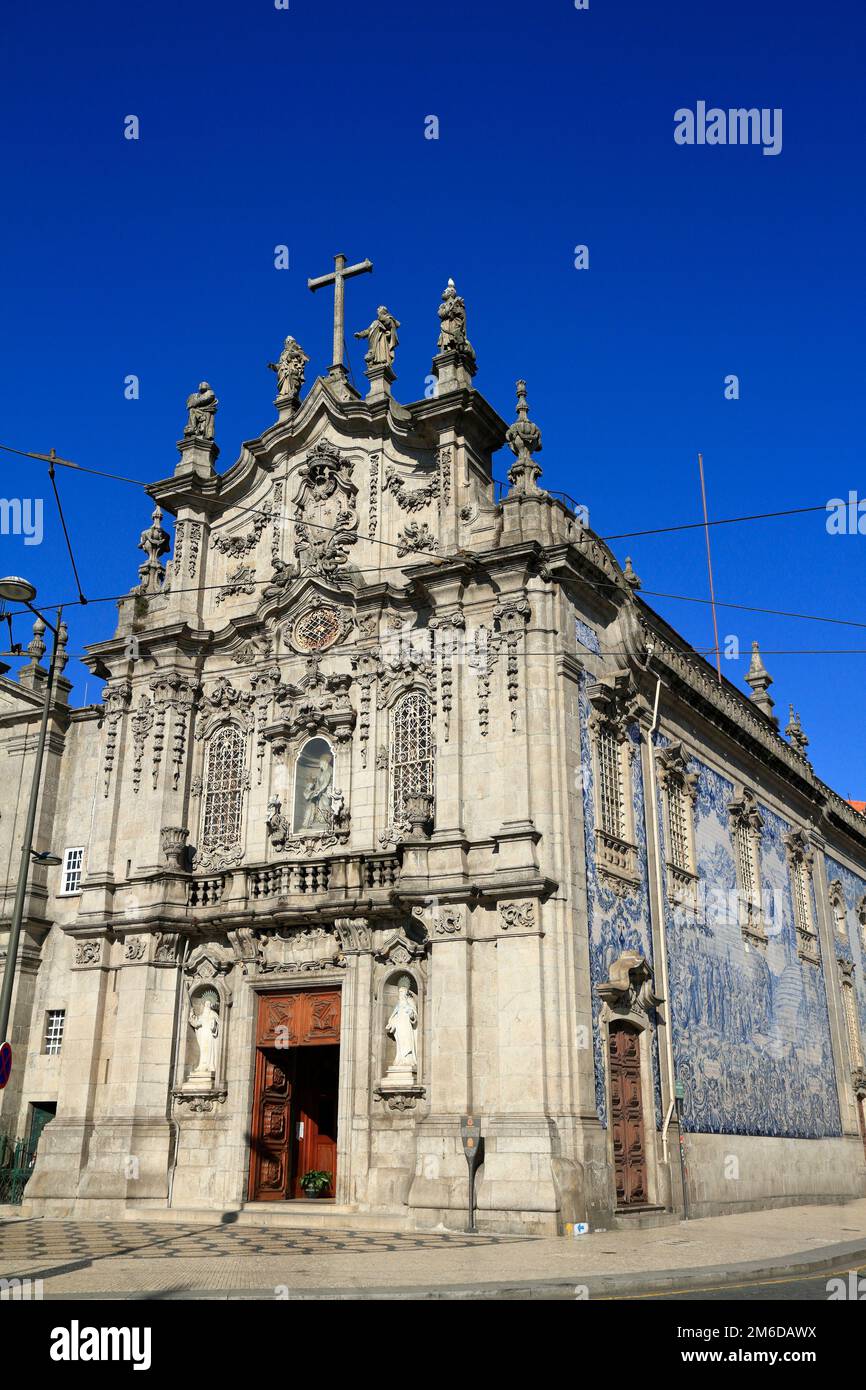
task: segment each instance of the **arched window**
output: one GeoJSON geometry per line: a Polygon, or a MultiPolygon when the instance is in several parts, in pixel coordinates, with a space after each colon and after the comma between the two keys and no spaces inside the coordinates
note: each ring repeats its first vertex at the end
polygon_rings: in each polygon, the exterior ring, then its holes
{"type": "Polygon", "coordinates": [[[391,798],[391,813],[395,823],[406,818],[405,798],[412,794],[433,794],[434,787],[432,726],[430,703],[424,694],[412,691],[402,696],[393,708],[391,716],[391,763],[392,775],[391,798]]]}
{"type": "Polygon", "coordinates": [[[221,850],[229,851],[239,847],[241,839],[242,806],[245,781],[245,737],[235,724],[221,726],[212,736],[208,746],[206,773],[204,781],[201,850],[208,854],[221,850]]]}

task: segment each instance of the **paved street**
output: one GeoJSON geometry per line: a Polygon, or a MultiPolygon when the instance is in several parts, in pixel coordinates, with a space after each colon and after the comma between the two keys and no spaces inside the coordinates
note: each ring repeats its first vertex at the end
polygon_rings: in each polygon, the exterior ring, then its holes
{"type": "Polygon", "coordinates": [[[600,1231],[581,1238],[536,1239],[513,1236],[279,1228],[239,1224],[236,1213],[203,1223],[50,1221],[9,1217],[0,1221],[0,1277],[42,1279],[45,1298],[137,1296],[303,1298],[337,1297],[610,1299],[630,1296],[715,1299],[826,1298],[826,1282],[832,1270],[866,1267],[866,1200],[839,1206],[797,1207],[705,1219],[644,1230],[600,1231]]]}

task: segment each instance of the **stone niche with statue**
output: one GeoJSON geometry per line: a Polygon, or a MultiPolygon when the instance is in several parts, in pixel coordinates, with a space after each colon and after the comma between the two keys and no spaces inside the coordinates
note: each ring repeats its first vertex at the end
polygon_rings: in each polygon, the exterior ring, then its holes
{"type": "Polygon", "coordinates": [[[227,979],[234,966],[234,954],[229,947],[213,942],[202,944],[193,951],[184,970],[185,1000],[185,1028],[181,1032],[179,1047],[179,1069],[183,1078],[173,1093],[178,1110],[209,1114],[225,1102],[227,1096],[226,1069],[229,1013],[232,1001],[232,992],[227,979]]]}

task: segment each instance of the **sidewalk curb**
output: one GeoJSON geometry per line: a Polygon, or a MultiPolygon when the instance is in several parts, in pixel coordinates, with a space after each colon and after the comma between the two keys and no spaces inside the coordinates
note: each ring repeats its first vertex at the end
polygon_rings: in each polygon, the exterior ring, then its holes
{"type": "Polygon", "coordinates": [[[45,1301],[67,1302],[128,1300],[133,1301],[243,1300],[288,1301],[401,1301],[569,1298],[574,1301],[589,1301],[601,1297],[662,1293],[673,1289],[718,1288],[759,1279],[792,1277],[818,1272],[831,1266],[853,1267],[866,1262],[866,1237],[857,1241],[828,1245],[784,1256],[725,1265],[611,1274],[600,1273],[544,1280],[486,1282],[432,1286],[417,1285],[375,1288],[293,1289],[281,1284],[287,1291],[283,1298],[275,1300],[274,1288],[222,1290],[211,1289],[139,1294],[132,1290],[110,1293],[46,1294],[45,1301]],[[588,1288],[588,1300],[581,1297],[575,1289],[588,1288]]]}

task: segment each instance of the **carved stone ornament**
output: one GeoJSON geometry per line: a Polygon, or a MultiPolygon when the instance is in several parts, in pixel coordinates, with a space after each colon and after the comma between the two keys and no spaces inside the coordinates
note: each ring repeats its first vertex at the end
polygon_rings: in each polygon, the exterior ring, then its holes
{"type": "Polygon", "coordinates": [[[254,931],[259,974],[311,974],[341,966],[341,938],[329,927],[316,925],[254,931]]]}
{"type": "Polygon", "coordinates": [[[426,523],[411,522],[397,534],[397,557],[403,557],[411,553],[422,552],[430,554],[438,554],[438,542],[426,523]]]}
{"type": "Polygon", "coordinates": [[[371,949],[372,941],[372,934],[369,922],[366,918],[344,918],[335,920],[334,925],[343,953],[347,955],[368,953],[371,949]]]}
{"type": "Polygon", "coordinates": [[[189,829],[185,827],[170,827],[161,827],[160,834],[161,849],[167,865],[171,869],[177,871],[185,871],[187,867],[187,842],[189,838],[189,829]]]}
{"type": "Polygon", "coordinates": [[[503,931],[514,929],[518,931],[529,931],[534,930],[536,926],[534,901],[523,902],[509,901],[499,903],[498,908],[500,919],[500,926],[503,931]]]}
{"type": "Polygon", "coordinates": [[[297,652],[304,654],[321,652],[345,640],[352,628],[353,622],[350,614],[332,605],[319,603],[307,608],[283,629],[286,639],[297,652]]]}
{"type": "Polygon", "coordinates": [[[297,685],[280,685],[274,695],[278,711],[276,720],[263,733],[272,744],[275,752],[282,757],[288,744],[302,737],[327,734],[338,743],[350,742],[357,716],[349,698],[352,676],[347,673],[322,673],[318,657],[312,656],[307,659],[305,674],[297,685]]]}
{"type": "Polygon", "coordinates": [[[539,492],[537,481],[543,471],[532,456],[542,450],[542,438],[540,428],[529,420],[525,381],[521,379],[516,383],[517,397],[517,419],[507,430],[506,439],[515,457],[515,462],[509,470],[508,476],[511,487],[509,495],[525,495],[539,492]]]}
{"type": "Polygon", "coordinates": [[[389,1087],[385,1082],[374,1088],[374,1098],[378,1101],[383,1102],[389,1110],[400,1113],[415,1110],[419,1101],[425,1097],[426,1092],[423,1086],[416,1086],[402,1085],[398,1087],[389,1087]]]}
{"type": "Polygon", "coordinates": [[[392,493],[401,509],[410,512],[421,510],[429,505],[438,497],[440,489],[440,477],[438,472],[421,485],[410,486],[407,480],[403,478],[393,465],[388,464],[385,470],[383,491],[392,493]]]}
{"type": "Polygon", "coordinates": [[[295,555],[298,575],[313,575],[332,581],[338,579],[346,567],[350,547],[357,543],[358,516],[356,508],[357,489],[351,481],[352,464],[335,446],[321,439],[310,452],[298,475],[299,483],[293,501],[295,528],[295,555]]]}
{"type": "Polygon", "coordinates": [[[597,985],[596,991],[611,1011],[619,1013],[636,1013],[647,1014],[665,1001],[655,994],[653,988],[653,971],[647,960],[636,952],[625,952],[611,965],[608,980],[597,985]]]}
{"type": "Polygon", "coordinates": [[[74,952],[74,965],[79,966],[97,965],[101,963],[102,955],[102,940],[92,940],[90,941],[76,941],[74,952]]]}
{"type": "Polygon", "coordinates": [[[146,954],[146,941],[144,937],[137,936],[128,938],[124,944],[124,959],[127,961],[136,962],[142,960],[146,954]]]}
{"type": "Polygon", "coordinates": [[[143,596],[150,597],[158,595],[162,592],[165,580],[165,570],[159,559],[170,550],[169,536],[161,526],[162,512],[158,505],[153,509],[151,526],[141,533],[138,546],[146,555],[145,563],[139,567],[139,584],[136,592],[143,596]]]}

